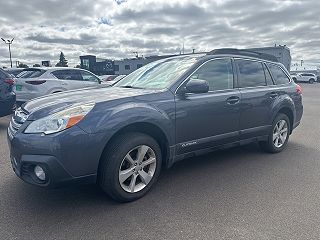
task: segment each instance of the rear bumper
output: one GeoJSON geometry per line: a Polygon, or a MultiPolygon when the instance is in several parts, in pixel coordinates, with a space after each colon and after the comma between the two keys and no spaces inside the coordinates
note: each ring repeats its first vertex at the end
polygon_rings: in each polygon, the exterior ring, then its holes
{"type": "Polygon", "coordinates": [[[0,117],[2,117],[8,115],[12,113],[15,107],[16,101],[16,96],[13,92],[8,98],[2,101],[0,99],[0,117]]]}

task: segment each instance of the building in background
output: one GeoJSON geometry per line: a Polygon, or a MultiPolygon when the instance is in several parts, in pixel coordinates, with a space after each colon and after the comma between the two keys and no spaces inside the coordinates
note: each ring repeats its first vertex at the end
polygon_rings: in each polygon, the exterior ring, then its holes
{"type": "MultiPolygon", "coordinates": [[[[188,54],[175,54],[173,55],[152,56],[144,57],[129,58],[118,60],[113,60],[99,59],[92,55],[80,56],[81,68],[86,69],[98,75],[107,75],[111,74],[122,75],[127,75],[141,67],[151,62],[161,59],[170,57],[184,55],[188,54]]],[[[290,49],[284,45],[284,46],[278,45],[280,46],[257,48],[250,48],[246,50],[269,54],[274,56],[290,71],[291,62],[291,58],[290,49]]]]}
{"type": "Polygon", "coordinates": [[[45,60],[47,61],[42,61],[41,64],[41,66],[46,67],[51,67],[51,64],[49,60],[45,60]]]}
{"type": "Polygon", "coordinates": [[[114,65],[113,67],[114,62],[112,60],[106,59],[100,59],[93,55],[87,55],[83,56],[80,56],[80,63],[81,61],[80,68],[88,70],[98,75],[105,75],[114,74],[114,65]]]}
{"type": "Polygon", "coordinates": [[[286,67],[288,71],[290,71],[291,61],[292,60],[291,57],[290,49],[285,45],[275,45],[274,47],[270,47],[254,48],[250,48],[246,50],[262,53],[269,54],[275,56],[278,60],[281,63],[286,67]]]}

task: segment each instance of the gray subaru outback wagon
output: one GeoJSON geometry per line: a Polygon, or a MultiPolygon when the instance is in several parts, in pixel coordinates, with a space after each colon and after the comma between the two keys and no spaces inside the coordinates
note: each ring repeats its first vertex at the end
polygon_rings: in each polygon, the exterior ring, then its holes
{"type": "Polygon", "coordinates": [[[303,113],[301,87],[293,82],[288,72],[276,58],[269,55],[233,49],[219,49],[206,54],[192,54],[164,59],[150,63],[127,76],[111,87],[86,89],[54,94],[34,99],[21,106],[13,116],[7,132],[12,166],[17,176],[26,182],[43,187],[54,187],[76,182],[89,183],[98,183],[107,194],[117,201],[124,202],[136,200],[146,194],[154,184],[159,176],[161,168],[170,166],[183,158],[205,153],[222,147],[235,146],[258,141],[262,149],[271,153],[278,153],[286,147],[290,135],[299,124],[303,113]]]}

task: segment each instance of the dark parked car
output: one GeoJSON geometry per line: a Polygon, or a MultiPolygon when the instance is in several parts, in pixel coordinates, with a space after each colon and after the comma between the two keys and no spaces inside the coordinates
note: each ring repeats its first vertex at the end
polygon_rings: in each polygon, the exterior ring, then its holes
{"type": "Polygon", "coordinates": [[[11,75],[5,72],[4,70],[0,69],[0,117],[2,117],[8,115],[12,113],[14,108],[15,108],[16,97],[14,92],[13,91],[13,86],[14,82],[11,75]]]}
{"type": "Polygon", "coordinates": [[[228,49],[219,49],[206,54],[195,54],[163,59],[149,64],[128,75],[113,86],[108,88],[87,89],[55,94],[29,101],[16,111],[8,129],[8,137],[12,165],[16,174],[26,182],[43,187],[52,187],[70,182],[99,183],[103,190],[113,198],[120,202],[132,201],[141,197],[150,189],[157,179],[162,167],[170,167],[174,163],[182,159],[211,151],[215,149],[241,145],[258,141],[264,150],[273,153],[280,152],[286,147],[290,133],[299,125],[303,110],[300,86],[294,83],[282,64],[278,63],[274,57],[258,53],[228,49]]]}

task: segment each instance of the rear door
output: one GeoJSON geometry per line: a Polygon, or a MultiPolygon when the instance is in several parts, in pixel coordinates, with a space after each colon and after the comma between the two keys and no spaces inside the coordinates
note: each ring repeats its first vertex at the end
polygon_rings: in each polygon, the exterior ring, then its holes
{"type": "MultiPolygon", "coordinates": [[[[56,85],[56,88],[60,88],[62,90],[71,90],[79,88],[83,87],[82,86],[82,79],[81,75],[77,72],[71,69],[68,69],[64,70],[57,70],[52,72],[52,76],[53,74],[59,80],[56,85]]],[[[53,92],[53,90],[50,91],[53,92]]]]}
{"type": "Polygon", "coordinates": [[[235,59],[238,73],[238,82],[241,95],[240,124],[240,135],[241,140],[249,139],[254,137],[266,135],[271,127],[272,106],[277,97],[277,93],[274,88],[275,86],[270,74],[264,63],[253,60],[235,59]]]}

